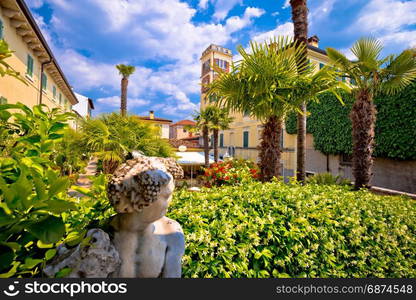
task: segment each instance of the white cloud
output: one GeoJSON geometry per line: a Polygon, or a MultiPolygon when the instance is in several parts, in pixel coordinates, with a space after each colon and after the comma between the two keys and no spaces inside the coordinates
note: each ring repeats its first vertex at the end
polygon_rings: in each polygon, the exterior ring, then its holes
{"type": "MultiPolygon", "coordinates": [[[[264,10],[248,6],[242,16],[232,16],[218,24],[202,23],[195,24],[192,19],[197,11],[186,3],[175,0],[108,1],[96,0],[73,0],[67,3],[60,0],[43,0],[48,2],[53,12],[50,23],[46,25],[40,17],[45,35],[54,37],[54,41],[50,43],[60,63],[75,89],[85,93],[92,90],[100,90],[104,95],[100,104],[111,106],[120,88],[120,77],[114,66],[119,63],[136,64],[136,71],[129,80],[129,96],[133,99],[154,99],[155,103],[160,103],[161,99],[165,99],[161,109],[168,114],[179,113],[188,114],[198,107],[190,100],[196,98],[200,90],[200,65],[199,58],[203,50],[211,43],[224,45],[232,39],[232,35],[252,24],[253,20],[264,14],[264,10]],[[159,67],[142,67],[139,63],[148,60],[160,62],[159,67]],[[87,29],[89,34],[79,34],[87,29]],[[77,10],[82,5],[83,10],[77,10]],[[93,10],[94,16],[90,16],[93,10]]],[[[241,1],[232,1],[234,5],[226,4],[229,10],[241,1]]],[[[215,5],[223,2],[218,0],[215,5]]]]}
{"type": "Polygon", "coordinates": [[[215,12],[213,16],[217,21],[219,21],[223,20],[227,17],[229,12],[232,8],[238,4],[242,5],[243,1],[244,0],[215,0],[215,12]]]}
{"type": "Polygon", "coordinates": [[[290,7],[290,0],[285,0],[284,5],[283,3],[282,9],[285,9],[290,7]]]}
{"type": "Polygon", "coordinates": [[[198,7],[202,9],[206,9],[208,6],[209,0],[200,0],[198,4],[198,7]]]}
{"type": "MultiPolygon", "coordinates": [[[[111,96],[113,97],[100,98],[96,100],[96,103],[103,104],[107,106],[116,108],[120,107],[120,97],[118,96],[111,96]]],[[[150,102],[149,100],[139,99],[134,99],[128,98],[127,103],[128,107],[136,107],[147,106],[150,102]]]]}
{"type": "Polygon", "coordinates": [[[376,33],[391,32],[397,32],[405,26],[416,24],[416,1],[379,0],[371,0],[362,10],[357,22],[353,25],[353,29],[359,30],[363,32],[372,32],[376,33]]]}
{"type": "Polygon", "coordinates": [[[275,37],[280,36],[293,36],[293,23],[291,22],[286,22],[286,23],[278,25],[275,29],[265,32],[261,33],[258,33],[252,36],[252,40],[256,41],[257,42],[263,42],[275,37]]]}
{"type": "Polygon", "coordinates": [[[29,7],[34,8],[39,8],[43,6],[44,2],[43,0],[28,0],[26,1],[29,7]]]}

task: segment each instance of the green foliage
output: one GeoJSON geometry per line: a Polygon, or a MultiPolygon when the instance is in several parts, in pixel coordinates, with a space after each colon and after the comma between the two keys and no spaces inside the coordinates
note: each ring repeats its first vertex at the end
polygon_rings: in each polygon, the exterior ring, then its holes
{"type": "Polygon", "coordinates": [[[160,138],[158,134],[158,128],[149,124],[143,122],[133,116],[122,116],[116,113],[102,115],[97,119],[87,120],[82,127],[83,139],[86,145],[85,150],[93,152],[101,161],[106,173],[110,173],[135,150],[137,150],[148,156],[154,156],[167,157],[173,155],[173,151],[168,142],[160,138]]]}
{"type": "Polygon", "coordinates": [[[88,158],[89,158],[90,154],[85,144],[85,140],[82,133],[76,131],[71,128],[66,128],[63,134],[64,134],[60,142],[56,146],[56,153],[54,159],[55,163],[60,167],[62,175],[69,175],[80,172],[86,167],[88,158]]]}
{"type": "Polygon", "coordinates": [[[311,184],[328,185],[350,185],[351,183],[349,180],[345,179],[340,176],[335,176],[330,173],[319,173],[307,178],[306,182],[311,184]]]}
{"type": "Polygon", "coordinates": [[[259,176],[259,169],[257,165],[253,162],[248,160],[240,159],[231,160],[218,163],[211,164],[210,167],[205,169],[204,177],[205,185],[209,187],[214,186],[229,185],[244,184],[258,178],[259,176]]]}
{"type": "Polygon", "coordinates": [[[128,78],[130,76],[134,73],[136,69],[135,67],[130,65],[129,65],[120,64],[116,65],[117,70],[118,70],[120,75],[124,78],[128,78]]]}
{"type": "MultiPolygon", "coordinates": [[[[375,139],[376,143],[374,156],[379,157],[384,157],[396,159],[412,160],[416,159],[416,120],[414,116],[416,115],[416,82],[406,88],[401,92],[392,96],[381,94],[374,99],[378,111],[377,115],[375,132],[375,139]]],[[[314,138],[314,148],[325,154],[339,154],[344,153],[351,154],[352,150],[352,146],[351,121],[349,116],[354,98],[344,92],[342,96],[344,100],[345,106],[341,105],[333,95],[329,94],[324,94],[319,97],[320,103],[309,103],[308,108],[309,114],[307,124],[307,132],[313,134],[314,138]]],[[[286,120],[286,131],[290,134],[296,134],[296,114],[289,114],[286,120]]]]}
{"type": "Polygon", "coordinates": [[[277,182],[267,183],[253,182],[242,186],[223,186],[218,188],[204,189],[200,193],[190,192],[183,190],[176,193],[168,216],[179,221],[183,227],[186,238],[186,248],[183,260],[183,277],[227,277],[232,278],[253,277],[416,277],[416,202],[406,198],[374,195],[364,190],[356,192],[350,191],[349,187],[317,185],[287,185],[277,182]]]}
{"type": "Polygon", "coordinates": [[[13,69],[5,60],[10,57],[12,56],[13,51],[10,50],[8,44],[2,39],[0,39],[0,77],[9,76],[13,77],[19,80],[25,84],[27,84],[25,80],[20,74],[20,73],[13,69]]]}
{"type": "Polygon", "coordinates": [[[306,46],[287,37],[279,37],[263,43],[250,42],[250,52],[241,46],[237,48],[243,59],[233,64],[231,72],[227,72],[218,68],[214,69],[220,75],[213,82],[208,85],[208,97],[229,110],[244,113],[249,113],[251,117],[264,121],[272,117],[284,117],[288,112],[299,109],[300,104],[306,101],[316,100],[317,95],[326,91],[332,91],[336,96],[338,87],[349,90],[348,86],[336,80],[337,72],[330,68],[324,68],[316,72],[313,66],[308,60],[303,67],[303,72],[299,75],[297,63],[302,60],[306,46]]]}

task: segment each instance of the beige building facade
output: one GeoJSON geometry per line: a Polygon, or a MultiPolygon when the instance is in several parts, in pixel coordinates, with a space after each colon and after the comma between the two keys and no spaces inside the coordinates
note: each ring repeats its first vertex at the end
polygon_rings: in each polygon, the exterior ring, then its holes
{"type": "Polygon", "coordinates": [[[20,102],[30,107],[39,104],[44,104],[50,108],[58,107],[64,111],[71,111],[74,104],[79,103],[70,85],[29,10],[23,0],[0,0],[0,38],[5,40],[8,44],[10,49],[14,52],[12,57],[6,59],[6,62],[23,76],[27,84],[26,85],[20,81],[12,77],[0,77],[0,96],[2,103],[15,103],[20,102]]]}

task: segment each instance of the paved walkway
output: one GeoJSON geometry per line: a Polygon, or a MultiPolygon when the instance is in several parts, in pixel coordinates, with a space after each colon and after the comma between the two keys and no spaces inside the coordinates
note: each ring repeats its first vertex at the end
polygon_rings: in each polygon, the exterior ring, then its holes
{"type": "MultiPolygon", "coordinates": [[[[94,157],[87,163],[89,164],[84,168],[84,173],[79,175],[79,177],[75,185],[78,186],[85,188],[90,188],[92,184],[91,180],[87,177],[96,175],[97,169],[97,165],[98,159],[94,157]]],[[[78,198],[84,196],[84,195],[74,190],[69,190],[68,194],[73,197],[77,197],[78,198]]]]}

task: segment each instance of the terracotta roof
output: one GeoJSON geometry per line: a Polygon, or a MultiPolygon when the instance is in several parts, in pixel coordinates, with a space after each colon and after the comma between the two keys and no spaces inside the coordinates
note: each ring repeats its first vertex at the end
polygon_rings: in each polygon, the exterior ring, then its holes
{"type": "Polygon", "coordinates": [[[179,121],[175,123],[170,125],[171,126],[182,125],[186,126],[185,125],[195,126],[197,124],[193,121],[189,120],[183,120],[179,121]]]}

